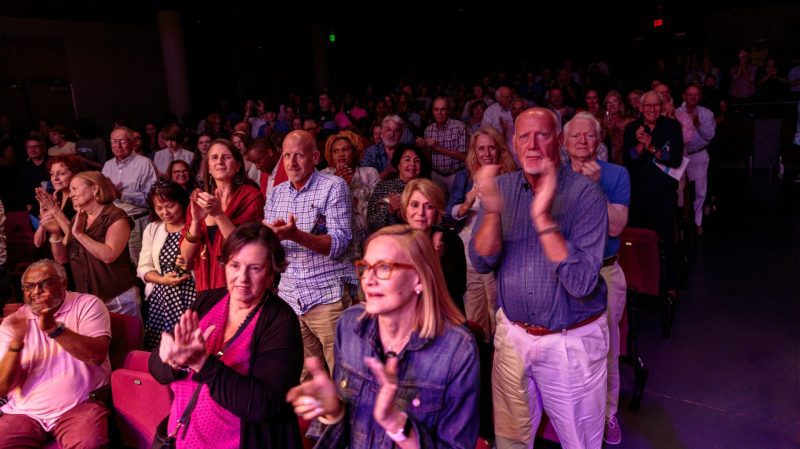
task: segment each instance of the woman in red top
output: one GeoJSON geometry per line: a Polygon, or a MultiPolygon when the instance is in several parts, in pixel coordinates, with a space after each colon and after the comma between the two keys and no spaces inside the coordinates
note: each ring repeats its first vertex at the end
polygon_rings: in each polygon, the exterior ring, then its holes
{"type": "Polygon", "coordinates": [[[238,225],[252,221],[259,221],[263,220],[264,197],[256,186],[245,175],[243,156],[231,142],[225,139],[218,139],[213,141],[207,155],[206,164],[203,168],[206,191],[195,190],[192,194],[189,209],[187,213],[187,222],[181,246],[181,253],[194,271],[197,291],[201,291],[225,286],[224,269],[217,259],[224,241],[238,225]]]}

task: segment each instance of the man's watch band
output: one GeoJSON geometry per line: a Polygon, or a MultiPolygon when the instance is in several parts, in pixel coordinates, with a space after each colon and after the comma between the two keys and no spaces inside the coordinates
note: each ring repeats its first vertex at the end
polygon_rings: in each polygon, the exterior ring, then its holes
{"type": "Polygon", "coordinates": [[[61,335],[65,330],[65,326],[63,322],[57,322],[56,325],[55,329],[51,332],[47,334],[49,338],[54,339],[61,335]]]}

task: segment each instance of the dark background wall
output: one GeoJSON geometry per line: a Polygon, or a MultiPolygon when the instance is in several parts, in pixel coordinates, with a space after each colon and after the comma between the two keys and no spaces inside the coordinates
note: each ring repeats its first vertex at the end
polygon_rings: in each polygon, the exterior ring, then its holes
{"type": "MultiPolygon", "coordinates": [[[[235,1],[174,3],[182,19],[192,109],[199,113],[218,108],[221,99],[237,110],[244,99],[258,97],[276,102],[284,100],[288,91],[311,94],[327,87],[336,92],[362,93],[371,85],[381,94],[403,80],[476,82],[485,73],[504,71],[511,75],[544,66],[558,67],[568,57],[581,66],[599,57],[608,61],[615,76],[645,82],[658,56],[675,66],[689,50],[701,54],[707,48],[714,61],[724,72],[734,61],[738,47],[750,48],[758,37],[764,37],[784,74],[800,54],[800,8],[796,2],[707,2],[700,4],[679,1],[661,6],[648,2],[621,9],[604,1],[590,5],[524,3],[501,0],[490,2],[416,2],[366,6],[366,18],[356,23],[353,12],[332,5],[253,3],[235,1]],[[664,17],[666,26],[657,32],[651,27],[654,17],[664,17]],[[332,31],[337,42],[327,40],[332,31]]],[[[0,5],[0,112],[10,113],[15,123],[27,125],[42,117],[66,121],[76,116],[89,116],[105,126],[118,115],[138,121],[160,117],[168,108],[154,2],[93,3],[90,7],[47,0],[38,10],[29,5],[0,5]],[[119,7],[127,5],[128,13],[119,14],[119,7]]]]}
{"type": "Polygon", "coordinates": [[[100,123],[109,123],[117,116],[127,116],[137,120],[148,118],[156,111],[164,111],[167,105],[163,70],[157,30],[151,25],[117,24],[9,18],[0,17],[0,111],[8,113],[15,123],[24,123],[41,118],[70,123],[77,116],[90,116],[100,123]]]}

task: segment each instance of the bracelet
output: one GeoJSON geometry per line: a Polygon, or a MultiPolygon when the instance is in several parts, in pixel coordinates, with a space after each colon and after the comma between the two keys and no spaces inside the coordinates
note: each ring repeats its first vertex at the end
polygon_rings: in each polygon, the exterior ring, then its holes
{"type": "Polygon", "coordinates": [[[190,243],[195,244],[199,242],[199,240],[197,236],[193,236],[188,229],[187,229],[185,237],[186,238],[184,239],[190,243]]]}
{"type": "Polygon", "coordinates": [[[402,442],[407,439],[411,432],[411,421],[408,416],[404,411],[402,414],[405,418],[405,422],[402,428],[393,432],[386,429],[386,434],[392,441],[397,442],[402,442]]]}
{"type": "Polygon", "coordinates": [[[64,236],[58,235],[58,239],[54,239],[55,234],[53,235],[51,235],[48,240],[51,243],[59,243],[62,241],[63,237],[64,236]]]}
{"type": "Polygon", "coordinates": [[[560,232],[560,227],[556,224],[554,224],[540,231],[537,232],[539,236],[550,233],[560,232]]]}
{"type": "Polygon", "coordinates": [[[7,349],[8,352],[20,353],[23,349],[24,348],[24,344],[14,347],[16,346],[13,346],[9,345],[7,349]]]}

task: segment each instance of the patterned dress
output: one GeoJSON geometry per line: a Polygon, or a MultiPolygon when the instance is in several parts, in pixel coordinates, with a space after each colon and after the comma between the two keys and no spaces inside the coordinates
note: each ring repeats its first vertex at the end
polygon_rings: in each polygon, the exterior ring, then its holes
{"type": "MultiPolygon", "coordinates": [[[[189,309],[196,298],[195,279],[191,278],[175,287],[162,284],[156,284],[153,289],[145,304],[145,346],[147,350],[154,351],[160,346],[161,332],[172,330],[185,310],[189,309]]],[[[159,254],[159,261],[161,269],[160,275],[174,271],[178,269],[175,265],[175,260],[180,253],[179,249],[180,231],[169,234],[159,254]]]]}

